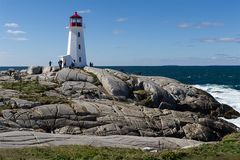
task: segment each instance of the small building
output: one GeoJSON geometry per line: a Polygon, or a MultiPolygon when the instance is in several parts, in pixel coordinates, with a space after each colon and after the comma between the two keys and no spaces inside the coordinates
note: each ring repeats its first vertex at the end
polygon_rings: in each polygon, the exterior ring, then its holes
{"type": "Polygon", "coordinates": [[[69,27],[68,46],[67,51],[67,55],[63,56],[61,56],[62,64],[63,67],[84,67],[87,65],[86,56],[84,38],[83,23],[83,19],[76,11],[75,14],[70,17],[69,27]]]}

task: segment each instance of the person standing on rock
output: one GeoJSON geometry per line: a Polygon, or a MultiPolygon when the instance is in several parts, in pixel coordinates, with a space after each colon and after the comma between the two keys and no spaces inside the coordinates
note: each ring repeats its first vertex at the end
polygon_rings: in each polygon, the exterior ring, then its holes
{"type": "Polygon", "coordinates": [[[62,69],[62,65],[63,61],[61,60],[59,60],[58,63],[60,70],[62,69]]]}
{"type": "Polygon", "coordinates": [[[49,63],[49,67],[53,66],[52,65],[52,61],[50,59],[49,63]]]}
{"type": "Polygon", "coordinates": [[[71,67],[69,68],[74,68],[75,66],[75,60],[73,60],[71,64],[71,67]]]}

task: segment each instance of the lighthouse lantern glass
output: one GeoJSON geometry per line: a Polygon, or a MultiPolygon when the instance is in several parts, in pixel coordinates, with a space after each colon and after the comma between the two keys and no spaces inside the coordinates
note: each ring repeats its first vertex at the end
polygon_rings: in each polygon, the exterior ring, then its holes
{"type": "Polygon", "coordinates": [[[70,26],[74,27],[75,26],[82,26],[82,19],[80,18],[70,18],[70,26]]]}

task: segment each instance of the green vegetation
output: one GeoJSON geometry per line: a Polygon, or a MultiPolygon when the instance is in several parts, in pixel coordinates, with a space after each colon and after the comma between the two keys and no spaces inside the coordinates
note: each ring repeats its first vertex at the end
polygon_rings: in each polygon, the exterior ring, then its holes
{"type": "Polygon", "coordinates": [[[240,160],[240,133],[235,133],[225,137],[220,143],[214,144],[207,144],[194,148],[184,149],[173,151],[164,151],[156,153],[151,153],[133,149],[111,148],[102,147],[100,148],[96,148],[88,146],[80,146],[76,145],[53,147],[42,147],[38,148],[36,147],[32,148],[10,149],[0,149],[0,160],[21,160],[29,159],[42,160],[103,160],[109,159],[114,160],[174,160],[228,160],[240,160]]]}
{"type": "Polygon", "coordinates": [[[142,95],[144,96],[147,95],[147,92],[144,90],[136,90],[132,92],[135,94],[142,95]]]}
{"type": "Polygon", "coordinates": [[[6,89],[10,89],[19,91],[23,93],[29,94],[36,93],[44,93],[42,92],[47,91],[53,89],[51,88],[50,87],[39,84],[39,82],[37,81],[18,81],[16,82],[7,82],[1,83],[2,88],[6,89]]]}
{"type": "MultiPolygon", "coordinates": [[[[47,95],[43,93],[50,90],[55,88],[53,88],[48,86],[42,85],[37,81],[19,81],[15,82],[5,82],[1,83],[2,87],[6,89],[10,89],[19,91],[22,93],[18,98],[30,101],[36,102],[36,101],[41,103],[42,105],[47,104],[66,103],[71,103],[66,99],[53,96],[47,96],[47,95]]],[[[3,111],[2,107],[1,108],[3,111]]]]}
{"type": "Polygon", "coordinates": [[[150,107],[153,106],[152,97],[151,99],[151,94],[148,92],[144,90],[137,90],[133,91],[133,94],[137,95],[138,99],[138,103],[136,104],[141,105],[142,105],[150,107]]]}
{"type": "Polygon", "coordinates": [[[43,105],[48,104],[54,104],[58,103],[63,104],[71,103],[65,98],[61,98],[53,96],[48,96],[44,94],[38,94],[34,93],[36,94],[26,95],[28,94],[20,95],[19,98],[22,99],[30,101],[36,102],[36,101],[43,105]]]}

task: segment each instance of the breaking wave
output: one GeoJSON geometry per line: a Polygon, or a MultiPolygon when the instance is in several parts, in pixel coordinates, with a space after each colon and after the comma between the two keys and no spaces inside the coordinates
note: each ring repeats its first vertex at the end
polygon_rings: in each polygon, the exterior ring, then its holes
{"type": "MultiPolygon", "coordinates": [[[[215,99],[221,103],[227,104],[232,107],[237,111],[240,112],[240,90],[234,89],[229,86],[225,85],[224,85],[206,84],[204,85],[192,85],[195,87],[203,90],[206,91],[212,95],[215,99]]],[[[240,117],[236,119],[224,119],[234,124],[239,127],[240,127],[240,117]]]]}

